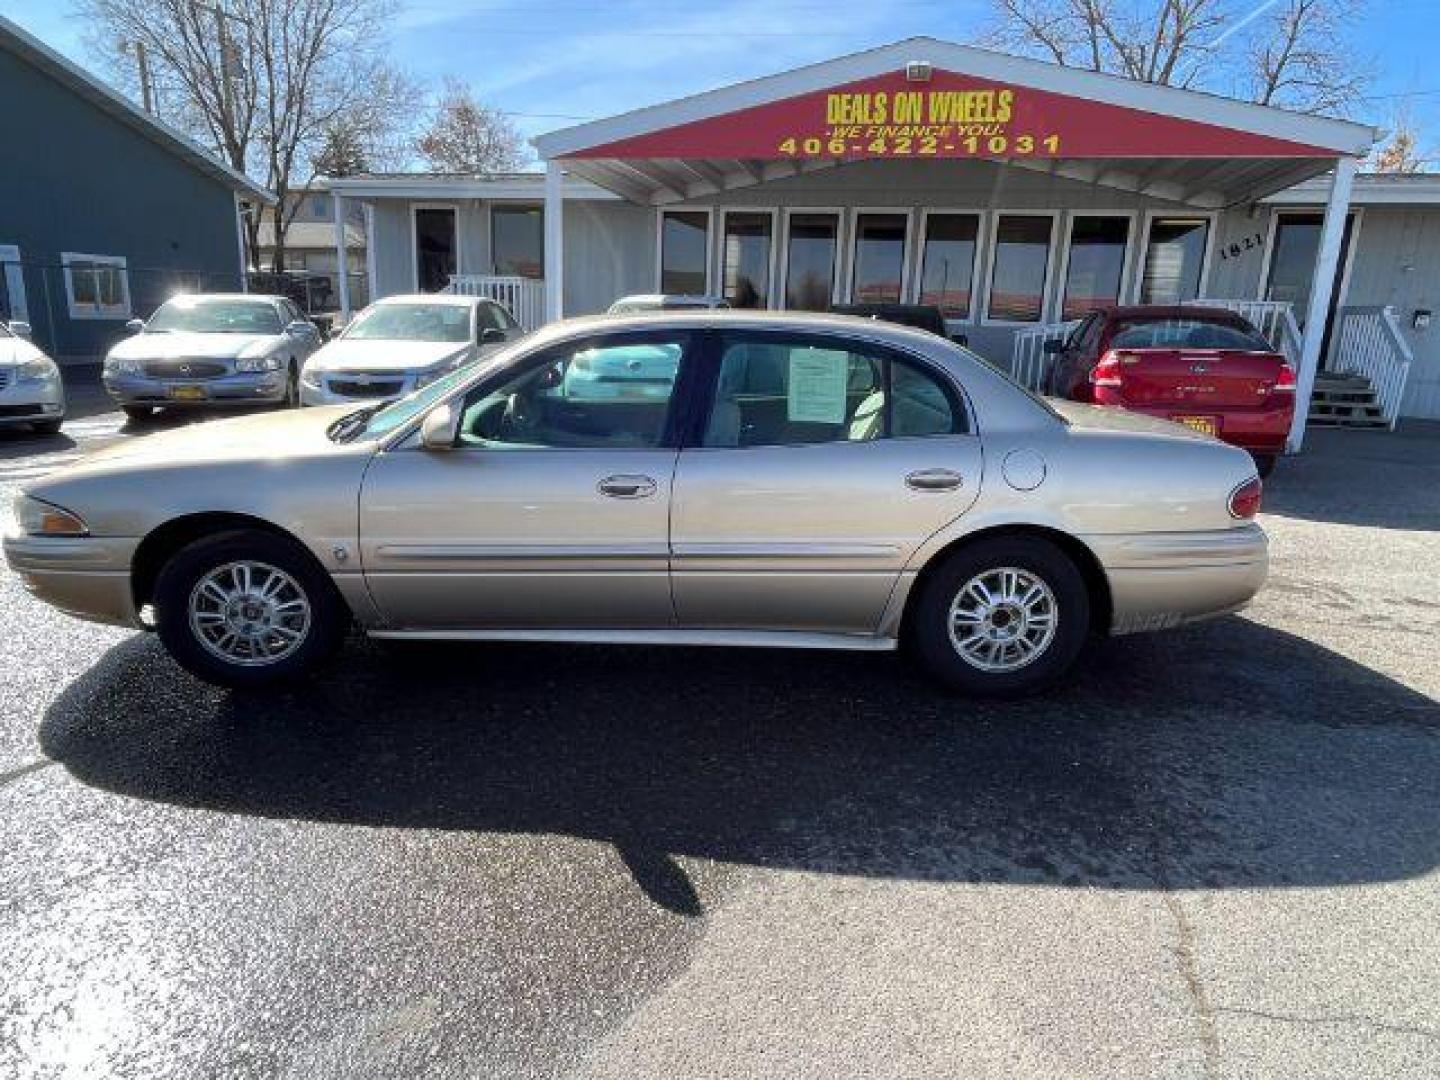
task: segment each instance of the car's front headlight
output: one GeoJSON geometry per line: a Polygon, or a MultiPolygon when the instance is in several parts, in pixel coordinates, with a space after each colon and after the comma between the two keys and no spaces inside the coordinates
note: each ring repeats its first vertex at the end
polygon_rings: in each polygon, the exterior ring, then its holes
{"type": "Polygon", "coordinates": [[[111,375],[137,375],[141,373],[142,367],[142,362],[139,358],[129,357],[111,357],[106,358],[104,365],[104,373],[111,375]]]}
{"type": "Polygon", "coordinates": [[[36,356],[21,362],[17,368],[17,382],[46,382],[58,380],[60,376],[58,366],[49,358],[45,356],[36,356]]]}
{"type": "Polygon", "coordinates": [[[468,358],[467,354],[462,354],[453,359],[435,367],[422,372],[416,376],[414,385],[416,389],[422,388],[455,371],[466,364],[468,358]]]}
{"type": "Polygon", "coordinates": [[[279,357],[272,354],[253,357],[240,357],[235,362],[235,370],[240,373],[257,373],[280,370],[281,362],[279,357]]]}
{"type": "Polygon", "coordinates": [[[321,379],[319,369],[313,365],[308,365],[301,370],[301,380],[302,384],[311,389],[321,389],[321,379]]]}
{"type": "Polygon", "coordinates": [[[89,530],[84,521],[77,514],[39,499],[20,494],[14,501],[15,516],[23,533],[32,536],[56,536],[79,537],[89,535],[89,530]]]}

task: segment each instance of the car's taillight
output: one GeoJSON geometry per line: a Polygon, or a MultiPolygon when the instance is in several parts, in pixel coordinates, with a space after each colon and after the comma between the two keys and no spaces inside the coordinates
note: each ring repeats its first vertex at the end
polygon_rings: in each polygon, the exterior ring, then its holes
{"type": "Polygon", "coordinates": [[[1114,351],[1107,351],[1099,360],[1096,366],[1089,375],[1090,382],[1097,387],[1118,387],[1122,385],[1121,354],[1114,351]]]}
{"type": "Polygon", "coordinates": [[[1258,477],[1254,477],[1237,486],[1230,495],[1228,504],[1229,514],[1238,519],[1249,519],[1254,517],[1260,509],[1262,494],[1262,483],[1258,477]]]}
{"type": "Polygon", "coordinates": [[[1278,393],[1285,392],[1294,393],[1296,389],[1296,377],[1294,369],[1287,363],[1282,364],[1271,391],[1278,393]]]}

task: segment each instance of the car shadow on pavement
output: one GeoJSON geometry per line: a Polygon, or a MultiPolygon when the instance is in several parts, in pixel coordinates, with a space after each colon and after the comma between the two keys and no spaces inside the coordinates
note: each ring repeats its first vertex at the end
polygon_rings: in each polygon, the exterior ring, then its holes
{"type": "Polygon", "coordinates": [[[138,635],[115,647],[63,693],[42,721],[43,749],[83,782],[127,796],[242,814],[375,826],[574,836],[612,843],[651,900],[679,913],[700,913],[700,900],[676,857],[874,877],[1145,889],[1331,885],[1400,879],[1432,871],[1440,860],[1440,704],[1307,640],[1234,617],[1172,634],[1096,643],[1073,683],[1041,698],[1009,704],[949,697],[890,655],[521,645],[391,647],[356,640],[327,670],[302,686],[260,694],[217,691],[180,674],[152,638],[138,635]]]}

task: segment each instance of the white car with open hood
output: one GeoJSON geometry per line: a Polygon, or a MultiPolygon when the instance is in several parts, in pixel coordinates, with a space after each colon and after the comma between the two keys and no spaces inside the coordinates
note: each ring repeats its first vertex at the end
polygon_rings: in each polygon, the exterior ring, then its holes
{"type": "Polygon", "coordinates": [[[351,401],[386,400],[401,397],[496,350],[525,333],[504,305],[483,297],[443,294],[392,296],[375,302],[358,314],[337,337],[311,357],[302,374],[301,399],[304,405],[332,405],[351,401]]]}

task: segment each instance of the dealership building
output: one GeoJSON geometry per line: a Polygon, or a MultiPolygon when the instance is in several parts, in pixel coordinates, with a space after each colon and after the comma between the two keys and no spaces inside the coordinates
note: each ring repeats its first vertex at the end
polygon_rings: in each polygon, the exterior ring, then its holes
{"type": "MultiPolygon", "coordinates": [[[[1440,176],[1363,176],[1357,167],[1381,133],[1371,127],[917,38],[546,134],[534,140],[545,172],[494,176],[366,175],[328,180],[338,222],[355,201],[364,207],[369,295],[442,290],[478,293],[502,300],[530,327],[565,316],[602,311],[621,295],[652,292],[721,294],[735,306],[823,310],[836,303],[896,302],[934,304],[976,352],[1031,386],[1043,377],[1046,341],[1069,334],[1085,311],[1117,303],[1217,303],[1245,314],[1293,360],[1303,394],[1317,387],[1316,421],[1389,428],[1401,417],[1440,418],[1440,346],[1429,322],[1440,293],[1440,176]]],[[[1298,448],[1305,418],[1299,416],[1291,442],[1298,448]]]]}

